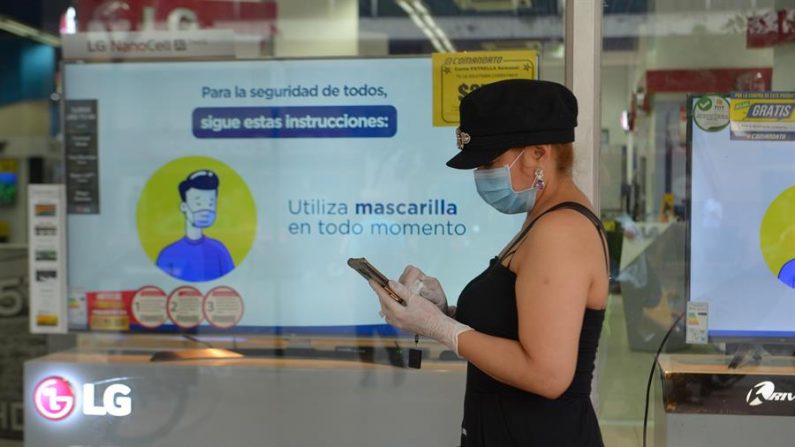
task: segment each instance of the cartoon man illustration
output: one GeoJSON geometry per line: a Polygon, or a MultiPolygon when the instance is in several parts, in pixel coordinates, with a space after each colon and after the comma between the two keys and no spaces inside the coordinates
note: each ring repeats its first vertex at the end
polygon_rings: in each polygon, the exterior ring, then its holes
{"type": "Polygon", "coordinates": [[[779,280],[791,288],[795,288],[795,259],[791,259],[782,266],[779,272],[778,277],[779,280]]]}
{"type": "Polygon", "coordinates": [[[167,246],[160,252],[156,264],[161,270],[178,279],[195,282],[212,280],[223,276],[235,268],[234,263],[228,251],[222,242],[208,237],[203,234],[204,229],[211,227],[215,223],[219,184],[220,180],[214,172],[206,169],[192,172],[178,187],[181,200],[180,209],[185,218],[185,237],[167,246]]]}

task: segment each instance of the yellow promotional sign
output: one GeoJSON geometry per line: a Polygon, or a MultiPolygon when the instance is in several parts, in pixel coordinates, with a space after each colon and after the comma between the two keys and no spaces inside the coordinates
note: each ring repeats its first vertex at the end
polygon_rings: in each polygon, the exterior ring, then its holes
{"type": "Polygon", "coordinates": [[[731,140],[795,141],[795,92],[737,92],[732,94],[731,101],[730,120],[731,140]]]}
{"type": "Polygon", "coordinates": [[[443,126],[456,126],[459,122],[459,104],[462,97],[478,87],[497,81],[507,79],[538,79],[538,52],[534,50],[524,50],[522,51],[498,51],[443,53],[436,53],[432,55],[433,77],[433,125],[438,127],[443,126]]]}

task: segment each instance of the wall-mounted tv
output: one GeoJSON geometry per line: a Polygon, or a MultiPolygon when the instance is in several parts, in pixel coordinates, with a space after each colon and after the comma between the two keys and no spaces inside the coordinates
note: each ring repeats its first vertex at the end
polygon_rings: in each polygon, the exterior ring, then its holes
{"type": "Polygon", "coordinates": [[[380,317],[377,298],[359,275],[345,264],[349,257],[364,257],[394,279],[409,262],[440,278],[452,300],[519,229],[523,216],[502,216],[479,199],[471,172],[448,169],[444,163],[457,152],[454,126],[434,127],[432,116],[432,67],[430,58],[269,61],[106,63],[66,64],[64,126],[66,135],[68,276],[71,330],[91,330],[175,332],[249,332],[283,334],[394,334],[380,317]]]}

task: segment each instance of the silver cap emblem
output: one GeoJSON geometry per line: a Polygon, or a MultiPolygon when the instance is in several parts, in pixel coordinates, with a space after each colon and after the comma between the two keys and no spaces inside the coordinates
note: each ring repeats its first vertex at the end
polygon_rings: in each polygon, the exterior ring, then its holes
{"type": "Polygon", "coordinates": [[[456,129],[456,134],[457,146],[459,150],[463,150],[464,146],[470,142],[471,138],[469,134],[465,132],[461,131],[460,127],[456,129]]]}

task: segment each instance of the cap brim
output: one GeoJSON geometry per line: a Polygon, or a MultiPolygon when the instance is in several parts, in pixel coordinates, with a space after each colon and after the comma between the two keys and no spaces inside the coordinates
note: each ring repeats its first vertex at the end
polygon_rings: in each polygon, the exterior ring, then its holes
{"type": "Polygon", "coordinates": [[[457,169],[473,169],[487,164],[509,149],[509,147],[494,147],[496,148],[481,150],[473,150],[469,149],[463,150],[447,161],[446,166],[457,169]]]}
{"type": "Polygon", "coordinates": [[[574,141],[574,132],[572,128],[563,130],[548,130],[541,132],[507,134],[484,136],[471,136],[472,140],[457,154],[446,163],[449,167],[457,169],[473,169],[488,164],[504,152],[512,148],[523,147],[533,145],[566,143],[574,141]]]}

